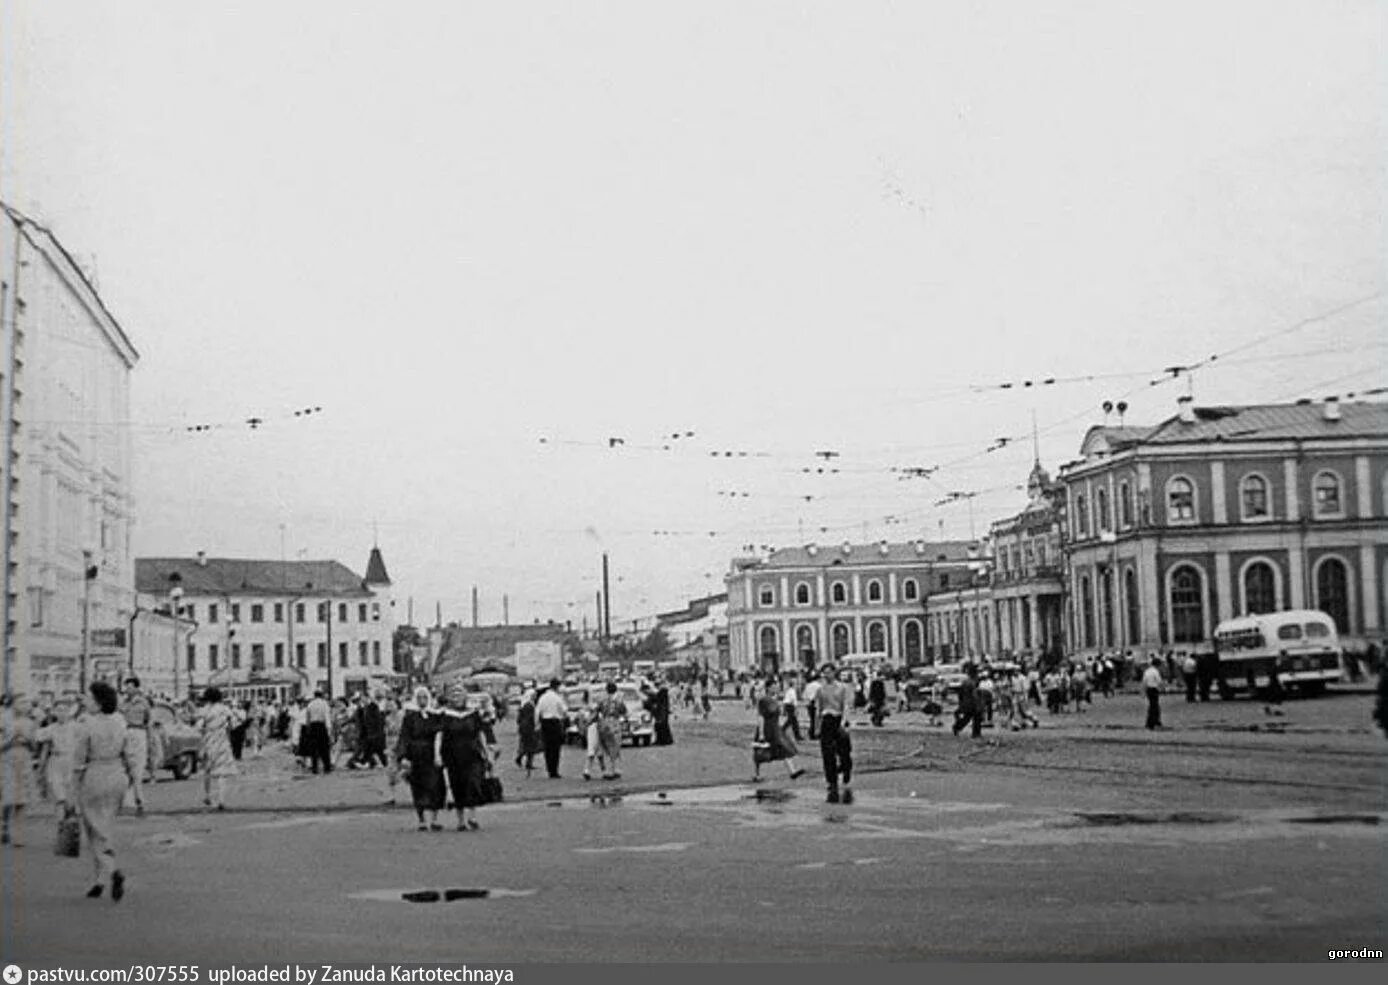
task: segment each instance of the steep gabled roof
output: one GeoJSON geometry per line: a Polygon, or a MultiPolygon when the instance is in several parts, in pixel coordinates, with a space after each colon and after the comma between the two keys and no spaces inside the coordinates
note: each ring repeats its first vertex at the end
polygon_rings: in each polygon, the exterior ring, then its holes
{"type": "Polygon", "coordinates": [[[391,585],[391,580],[388,574],[379,548],[373,546],[369,556],[364,582],[368,585],[391,585]]]}
{"type": "Polygon", "coordinates": [[[279,596],[306,594],[325,596],[370,597],[371,593],[358,575],[338,561],[283,561],[248,559],[206,558],[202,563],[196,558],[138,558],[136,562],[136,590],[147,595],[166,595],[175,583],[170,576],[178,575],[177,583],[187,596],[254,595],[279,596]]]}

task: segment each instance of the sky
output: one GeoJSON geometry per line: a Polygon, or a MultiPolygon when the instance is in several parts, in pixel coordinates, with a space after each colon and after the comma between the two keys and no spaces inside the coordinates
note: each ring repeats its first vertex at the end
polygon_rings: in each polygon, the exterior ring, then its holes
{"type": "Polygon", "coordinates": [[[337,558],[360,572],[378,542],[407,617],[467,621],[477,585],[483,622],[548,620],[592,621],[603,553],[610,555],[615,626],[720,590],[731,559],[751,547],[975,536],[1022,506],[1034,441],[1051,472],[1076,455],[1085,428],[1105,422],[1103,403],[1127,403],[1126,423],[1159,423],[1188,389],[1200,404],[1272,402],[1385,386],[1385,10],[1377,0],[1134,2],[587,3],[99,2],[8,0],[0,10],[0,197],[46,224],[88,268],[141,357],[132,377],[136,555],[337,558]]]}

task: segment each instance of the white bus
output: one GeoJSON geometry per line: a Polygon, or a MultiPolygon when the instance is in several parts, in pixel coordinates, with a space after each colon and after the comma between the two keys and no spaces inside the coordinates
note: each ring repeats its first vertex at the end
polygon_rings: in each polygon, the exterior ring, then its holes
{"type": "Polygon", "coordinates": [[[1274,667],[1281,685],[1309,694],[1321,694],[1327,684],[1341,681],[1343,654],[1334,622],[1326,613],[1314,610],[1290,610],[1282,612],[1245,616],[1225,621],[1215,629],[1214,639],[1219,665],[1219,692],[1226,699],[1241,690],[1257,691],[1269,685],[1274,667]]]}

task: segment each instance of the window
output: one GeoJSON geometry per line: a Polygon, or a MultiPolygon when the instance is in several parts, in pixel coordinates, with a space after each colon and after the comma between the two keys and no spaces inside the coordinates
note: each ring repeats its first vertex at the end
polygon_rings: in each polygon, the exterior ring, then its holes
{"type": "Polygon", "coordinates": [[[1175,477],[1168,484],[1168,520],[1172,523],[1192,523],[1196,520],[1195,503],[1195,488],[1192,481],[1184,477],[1175,477]]]}
{"type": "Polygon", "coordinates": [[[295,608],[295,622],[301,624],[305,622],[305,616],[306,612],[304,603],[296,603],[295,608]]]}
{"type": "Polygon", "coordinates": [[[796,585],[795,592],[795,601],[797,605],[809,605],[811,600],[809,584],[801,582],[796,585]]]}
{"type": "Polygon", "coordinates": [[[918,587],[917,582],[913,579],[907,579],[903,582],[902,589],[902,596],[905,601],[916,601],[918,597],[918,587]]]}
{"type": "Polygon", "coordinates": [[[1108,494],[1106,489],[1100,488],[1096,494],[1096,502],[1099,516],[1098,525],[1100,530],[1109,530],[1111,526],[1108,494]]]}
{"type": "Polygon", "coordinates": [[[1038,540],[1036,543],[1036,561],[1039,566],[1046,566],[1047,562],[1047,548],[1045,540],[1038,540]]]}
{"type": "Polygon", "coordinates": [[[874,579],[867,583],[867,600],[870,602],[881,602],[883,597],[882,584],[880,581],[874,579]]]}
{"type": "Polygon", "coordinates": [[[776,656],[778,651],[777,648],[777,633],[774,627],[768,626],[763,626],[760,632],[760,652],[763,658],[776,656]]]}
{"type": "Polygon", "coordinates": [[[907,664],[918,662],[922,655],[921,626],[916,620],[904,622],[902,634],[902,648],[907,664]]]}
{"type": "Polygon", "coordinates": [[[1339,633],[1344,634],[1349,632],[1349,598],[1347,569],[1342,561],[1335,557],[1327,557],[1320,562],[1316,573],[1317,608],[1331,617],[1339,633]]]}
{"type": "Polygon", "coordinates": [[[867,628],[868,652],[873,653],[886,653],[886,631],[884,625],[878,621],[869,624],[867,628]]]}
{"type": "Polygon", "coordinates": [[[1125,529],[1132,527],[1133,523],[1133,508],[1130,482],[1124,481],[1119,484],[1119,496],[1118,505],[1120,526],[1125,529]]]}
{"type": "Polygon", "coordinates": [[[240,669],[241,665],[241,644],[234,643],[230,645],[231,670],[240,669]]]}
{"type": "Polygon", "coordinates": [[[217,671],[219,663],[219,649],[217,644],[208,644],[208,661],[209,671],[217,671]]]}
{"type": "Polygon", "coordinates": [[[1089,576],[1082,576],[1080,580],[1081,592],[1081,634],[1084,646],[1089,647],[1094,646],[1094,611],[1092,585],[1089,576]]]}
{"type": "Polygon", "coordinates": [[[1203,601],[1202,577],[1197,570],[1189,566],[1180,566],[1171,575],[1170,599],[1173,643],[1200,642],[1204,636],[1203,601]]]}
{"type": "Polygon", "coordinates": [[[832,587],[831,592],[832,602],[840,604],[847,602],[847,592],[846,585],[842,582],[835,582],[832,587]]]}
{"type": "Polygon", "coordinates": [[[1302,637],[1302,632],[1301,627],[1295,624],[1287,624],[1278,628],[1278,639],[1286,641],[1300,640],[1302,637]]]}
{"type": "Polygon", "coordinates": [[[285,644],[278,642],[274,644],[274,666],[277,668],[284,668],[285,644]]]}
{"type": "Polygon", "coordinates": [[[367,622],[367,605],[361,602],[358,606],[358,622],[363,623],[367,622]]]}
{"type": "Polygon", "coordinates": [[[316,605],[316,621],[322,623],[326,621],[331,612],[330,603],[326,602],[321,602],[316,605]]]}
{"type": "Polygon", "coordinates": [[[239,623],[241,620],[241,607],[240,603],[231,603],[229,607],[229,618],[232,623],[239,623]]]}
{"type": "Polygon", "coordinates": [[[186,655],[187,669],[190,674],[196,670],[195,645],[190,642],[187,646],[187,653],[186,655]]]}
{"type": "Polygon", "coordinates": [[[1269,489],[1267,480],[1262,475],[1250,474],[1243,479],[1241,485],[1241,519],[1245,521],[1265,520],[1270,518],[1269,489]]]}
{"type": "Polygon", "coordinates": [[[1140,637],[1140,601],[1138,593],[1135,569],[1129,568],[1125,571],[1124,582],[1124,589],[1127,620],[1126,618],[1127,643],[1132,644],[1138,644],[1140,637]]]}
{"type": "Polygon", "coordinates": [[[325,669],[328,665],[328,657],[327,644],[324,642],[318,642],[316,645],[316,650],[317,666],[325,669]]]}
{"type": "Polygon", "coordinates": [[[372,661],[374,666],[380,666],[381,662],[381,646],[380,641],[372,641],[372,661]]]}
{"type": "Polygon", "coordinates": [[[1244,591],[1244,614],[1262,614],[1274,612],[1278,610],[1275,573],[1268,563],[1259,561],[1249,564],[1244,571],[1243,587],[1244,591]]]}
{"type": "Polygon", "coordinates": [[[306,644],[301,642],[295,644],[295,661],[298,668],[306,668],[306,644]]]}
{"type": "Polygon", "coordinates": [[[251,623],[264,623],[264,608],[263,604],[252,604],[250,610],[251,623]]]}
{"type": "Polygon", "coordinates": [[[1088,498],[1083,492],[1077,494],[1075,499],[1076,519],[1075,528],[1078,536],[1082,537],[1089,536],[1088,498]]]}
{"type": "Polygon", "coordinates": [[[805,624],[796,628],[796,646],[797,654],[805,666],[812,666],[815,654],[814,635],[813,628],[805,624]]]}
{"type": "Polygon", "coordinates": [[[365,667],[368,663],[368,647],[367,642],[361,641],[358,646],[358,654],[359,664],[365,667]]]}
{"type": "Polygon", "coordinates": [[[43,625],[43,587],[32,587],[27,590],[28,601],[29,623],[30,627],[39,627],[43,625]]]}
{"type": "Polygon", "coordinates": [[[251,644],[251,671],[263,671],[265,668],[265,648],[263,644],[251,644]]]}
{"type": "Polygon", "coordinates": [[[1314,515],[1318,518],[1326,518],[1343,516],[1343,505],[1339,475],[1330,471],[1322,471],[1315,476],[1313,487],[1313,499],[1314,515]]]}
{"type": "Polygon", "coordinates": [[[216,624],[219,620],[218,604],[213,603],[208,605],[208,622],[211,624],[216,624]]]}
{"type": "Polygon", "coordinates": [[[761,607],[773,607],[775,604],[775,598],[774,589],[768,585],[764,585],[759,590],[758,600],[761,607]]]}
{"type": "Polygon", "coordinates": [[[273,619],[275,623],[284,623],[284,604],[276,602],[273,607],[273,619]]]}
{"type": "Polygon", "coordinates": [[[1305,623],[1305,634],[1308,639],[1321,639],[1329,637],[1330,633],[1328,628],[1324,625],[1320,623],[1305,623]]]}
{"type": "Polygon", "coordinates": [[[345,641],[339,644],[338,659],[340,668],[345,668],[349,666],[349,646],[345,641]]]}
{"type": "Polygon", "coordinates": [[[348,605],[345,603],[339,603],[338,608],[338,622],[341,624],[345,624],[348,620],[348,605]]]}
{"type": "Polygon", "coordinates": [[[372,621],[380,621],[380,604],[374,601],[371,605],[371,615],[372,621]]]}
{"type": "Polygon", "coordinates": [[[842,623],[836,623],[832,630],[832,652],[835,659],[839,658],[849,653],[851,648],[849,627],[842,623]]]}
{"type": "Polygon", "coordinates": [[[949,588],[950,580],[949,575],[946,573],[940,575],[940,589],[944,590],[949,588]]]}
{"type": "Polygon", "coordinates": [[[1115,610],[1113,594],[1114,586],[1113,568],[1101,571],[1100,583],[1103,623],[1103,645],[1111,645],[1115,642],[1114,627],[1114,618],[1115,610]]]}

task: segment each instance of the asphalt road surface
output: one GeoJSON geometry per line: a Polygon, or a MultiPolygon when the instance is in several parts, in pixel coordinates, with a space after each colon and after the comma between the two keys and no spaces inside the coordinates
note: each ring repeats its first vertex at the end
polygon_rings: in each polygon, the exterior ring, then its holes
{"type": "MultiPolygon", "coordinates": [[[[1388,743],[1366,726],[1369,697],[1355,694],[1288,708],[1287,722],[1264,722],[1255,706],[1203,708],[1219,720],[1154,736],[1130,725],[1131,702],[1122,712],[974,742],[898,720],[896,729],[856,731],[865,766],[854,806],[827,805],[817,774],[750,784],[742,754],[743,716],[729,710],[727,722],[688,723],[680,735],[680,754],[730,765],[697,771],[701,786],[650,775],[663,750],[630,750],[624,779],[615,784],[508,780],[514,799],[482,810],[481,832],[418,833],[408,809],[351,807],[243,803],[223,814],[181,809],[193,782],[159,785],[149,816],[121,818],[118,831],[129,892],[122,903],[84,899],[90,861],[55,858],[45,818],[25,822],[25,847],[3,851],[5,961],[241,964],[332,961],[611,962],[1050,960],[1197,961],[1325,961],[1327,951],[1385,947],[1384,756],[1388,743]],[[438,901],[408,901],[422,891],[438,901]]],[[[334,781],[377,790],[369,779],[334,774],[334,781]]]]}

